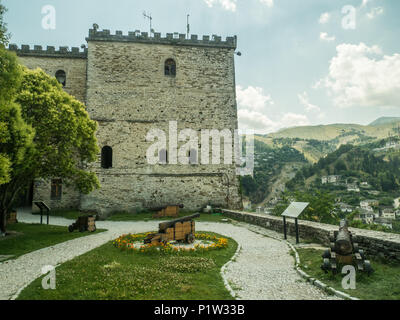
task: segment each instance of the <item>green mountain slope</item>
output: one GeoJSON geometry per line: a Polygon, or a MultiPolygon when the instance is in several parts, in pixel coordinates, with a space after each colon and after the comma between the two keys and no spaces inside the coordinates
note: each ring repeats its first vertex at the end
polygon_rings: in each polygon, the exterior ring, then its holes
{"type": "Polygon", "coordinates": [[[382,117],[380,118],[379,118],[370,124],[368,125],[371,126],[377,126],[381,125],[397,123],[400,122],[400,118],[398,117],[382,117]]]}

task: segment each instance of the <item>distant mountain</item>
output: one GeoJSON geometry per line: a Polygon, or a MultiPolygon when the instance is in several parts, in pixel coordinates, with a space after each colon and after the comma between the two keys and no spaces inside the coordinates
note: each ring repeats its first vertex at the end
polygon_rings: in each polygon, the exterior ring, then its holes
{"type": "Polygon", "coordinates": [[[338,124],[311,126],[295,127],[281,130],[275,133],[270,134],[265,137],[274,138],[297,138],[306,140],[313,139],[323,141],[327,141],[339,138],[346,135],[347,137],[354,136],[354,137],[359,136],[370,137],[376,139],[385,139],[389,134],[393,134],[393,130],[396,126],[396,124],[400,124],[400,117],[397,121],[394,117],[390,122],[384,121],[382,124],[380,119],[377,120],[375,124],[366,126],[357,124],[338,124]]]}
{"type": "Polygon", "coordinates": [[[371,126],[378,126],[387,124],[391,124],[400,122],[400,117],[383,117],[379,118],[370,124],[368,125],[371,126]]]}
{"type": "Polygon", "coordinates": [[[286,186],[291,190],[298,189],[304,189],[305,185],[309,186],[313,182],[318,183],[314,186],[319,186],[321,176],[332,175],[340,175],[345,178],[348,178],[350,182],[354,180],[359,182],[364,181],[368,182],[375,190],[386,192],[393,192],[398,190],[400,181],[400,154],[398,151],[394,152],[387,158],[387,154],[379,154],[373,151],[376,143],[361,146],[343,145],[337,150],[320,159],[318,162],[311,166],[306,166],[301,169],[291,181],[288,182],[286,186]]]}

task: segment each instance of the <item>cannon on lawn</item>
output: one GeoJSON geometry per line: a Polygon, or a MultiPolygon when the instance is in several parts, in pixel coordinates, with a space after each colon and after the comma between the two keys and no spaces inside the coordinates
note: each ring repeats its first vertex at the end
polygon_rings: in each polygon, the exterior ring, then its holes
{"type": "Polygon", "coordinates": [[[373,273],[374,271],[371,266],[370,261],[365,259],[365,254],[363,250],[358,248],[358,244],[353,241],[353,234],[349,231],[347,220],[342,220],[340,223],[339,231],[330,232],[330,249],[326,250],[322,256],[323,258],[323,263],[320,268],[326,272],[331,271],[336,275],[339,265],[352,265],[356,264],[358,271],[365,272],[369,275],[373,273]]]}
{"type": "Polygon", "coordinates": [[[176,205],[170,205],[162,207],[154,208],[150,209],[150,211],[156,212],[153,214],[153,218],[170,217],[178,217],[179,215],[179,210],[184,208],[184,206],[183,204],[180,204],[176,205]]]}
{"type": "Polygon", "coordinates": [[[195,223],[194,219],[201,216],[199,214],[195,214],[193,215],[170,221],[161,223],[159,225],[159,232],[155,234],[150,234],[145,238],[144,243],[147,244],[151,243],[152,244],[158,245],[162,243],[166,243],[170,241],[179,241],[184,242],[190,244],[194,242],[195,238],[195,223]]]}
{"type": "Polygon", "coordinates": [[[82,216],[78,217],[78,218],[75,223],[74,223],[68,227],[69,232],[73,232],[75,230],[79,230],[79,232],[86,232],[84,231],[94,232],[96,231],[95,218],[96,217],[91,215],[89,216],[82,216]]]}

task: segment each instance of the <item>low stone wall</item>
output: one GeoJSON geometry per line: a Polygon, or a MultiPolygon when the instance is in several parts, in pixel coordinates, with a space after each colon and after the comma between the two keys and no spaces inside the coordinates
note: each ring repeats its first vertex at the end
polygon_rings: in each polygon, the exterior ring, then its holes
{"type": "MultiPolygon", "coordinates": [[[[371,256],[400,261],[400,235],[361,229],[350,228],[355,240],[368,256],[371,256]]],[[[283,233],[283,218],[264,214],[259,214],[227,210],[223,210],[224,215],[232,219],[256,225],[279,232],[283,233]]],[[[338,230],[338,226],[317,223],[309,221],[299,220],[299,230],[300,240],[305,239],[320,243],[329,247],[329,235],[330,231],[338,230]]],[[[293,219],[286,219],[287,223],[287,229],[288,235],[295,236],[295,224],[293,219]]]]}

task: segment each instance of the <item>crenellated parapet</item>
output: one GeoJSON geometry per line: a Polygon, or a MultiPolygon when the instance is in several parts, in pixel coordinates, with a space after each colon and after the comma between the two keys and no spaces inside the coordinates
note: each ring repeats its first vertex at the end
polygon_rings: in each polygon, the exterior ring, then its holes
{"type": "Polygon", "coordinates": [[[77,47],[68,48],[70,47],[59,47],[58,51],[54,46],[48,46],[44,50],[42,46],[36,45],[32,48],[28,45],[23,45],[19,48],[16,44],[10,44],[8,48],[11,52],[12,51],[16,52],[18,56],[37,56],[44,57],[67,58],[76,58],[87,59],[87,47],[82,50],[77,47]]]}
{"type": "Polygon", "coordinates": [[[110,34],[110,30],[104,30],[100,31],[96,29],[89,29],[89,35],[86,39],[87,41],[126,42],[144,43],[173,45],[190,46],[197,46],[221,48],[233,49],[237,49],[237,37],[227,37],[225,41],[219,36],[214,35],[211,37],[205,34],[201,39],[196,35],[191,35],[189,39],[186,34],[172,33],[167,33],[165,37],[162,37],[160,33],[155,32],[150,35],[146,32],[134,31],[136,32],[128,32],[128,35],[124,35],[122,31],[118,31],[114,34],[110,34]]]}

